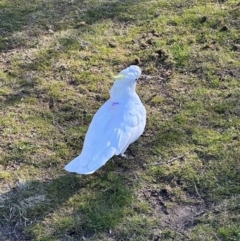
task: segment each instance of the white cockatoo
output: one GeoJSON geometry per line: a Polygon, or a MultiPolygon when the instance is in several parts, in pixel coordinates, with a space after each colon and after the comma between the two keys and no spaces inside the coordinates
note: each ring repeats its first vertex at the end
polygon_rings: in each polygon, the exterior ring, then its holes
{"type": "Polygon", "coordinates": [[[65,170],[69,172],[74,172],[80,174],[91,174],[93,173],[102,166],[114,155],[124,155],[124,153],[130,144],[137,140],[144,130],[146,122],[146,110],[139,97],[135,91],[136,83],[141,74],[141,69],[135,65],[131,65],[131,66],[121,71],[119,75],[114,77],[115,81],[110,91],[110,97],[99,109],[94,116],[87,132],[84,142],[81,154],[74,159],[65,166],[65,170]]]}

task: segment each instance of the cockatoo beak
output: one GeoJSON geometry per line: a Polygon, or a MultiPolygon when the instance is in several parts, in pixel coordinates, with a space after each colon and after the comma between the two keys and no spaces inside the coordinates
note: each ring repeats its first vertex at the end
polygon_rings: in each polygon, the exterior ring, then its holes
{"type": "Polygon", "coordinates": [[[113,78],[116,80],[120,80],[124,78],[124,75],[122,74],[121,74],[114,76],[113,74],[113,78]]]}

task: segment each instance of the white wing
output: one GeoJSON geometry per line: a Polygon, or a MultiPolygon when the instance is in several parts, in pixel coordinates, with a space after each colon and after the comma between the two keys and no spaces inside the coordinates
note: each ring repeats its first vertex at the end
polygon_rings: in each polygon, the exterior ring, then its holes
{"type": "Polygon", "coordinates": [[[140,101],[123,103],[113,102],[109,100],[96,112],[87,132],[82,151],[82,153],[65,166],[65,170],[82,174],[90,174],[94,172],[107,162],[113,155],[123,154],[129,145],[133,142],[143,133],[146,122],[146,110],[140,101]]]}

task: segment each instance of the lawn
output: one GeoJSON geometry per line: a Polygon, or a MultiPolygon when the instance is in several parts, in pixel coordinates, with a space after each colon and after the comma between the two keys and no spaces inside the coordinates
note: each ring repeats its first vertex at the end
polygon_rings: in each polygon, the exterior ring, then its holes
{"type": "Polygon", "coordinates": [[[240,241],[240,30],[240,2],[235,0],[180,0],[0,0],[0,241],[81,241],[165,241],[194,240],[205,241],[240,241]],[[128,159],[116,156],[94,174],[86,176],[66,173],[62,168],[80,153],[85,135],[94,113],[109,97],[109,90],[113,82],[112,76],[131,64],[139,65],[143,71],[137,85],[137,92],[147,110],[147,123],[144,133],[127,151],[128,159]]]}

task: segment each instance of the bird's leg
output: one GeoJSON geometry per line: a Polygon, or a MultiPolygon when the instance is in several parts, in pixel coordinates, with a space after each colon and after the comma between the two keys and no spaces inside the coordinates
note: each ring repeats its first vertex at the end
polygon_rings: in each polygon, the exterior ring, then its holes
{"type": "Polygon", "coordinates": [[[134,157],[126,155],[126,154],[123,153],[119,155],[122,155],[120,156],[127,160],[132,159],[134,159],[134,157]]]}

